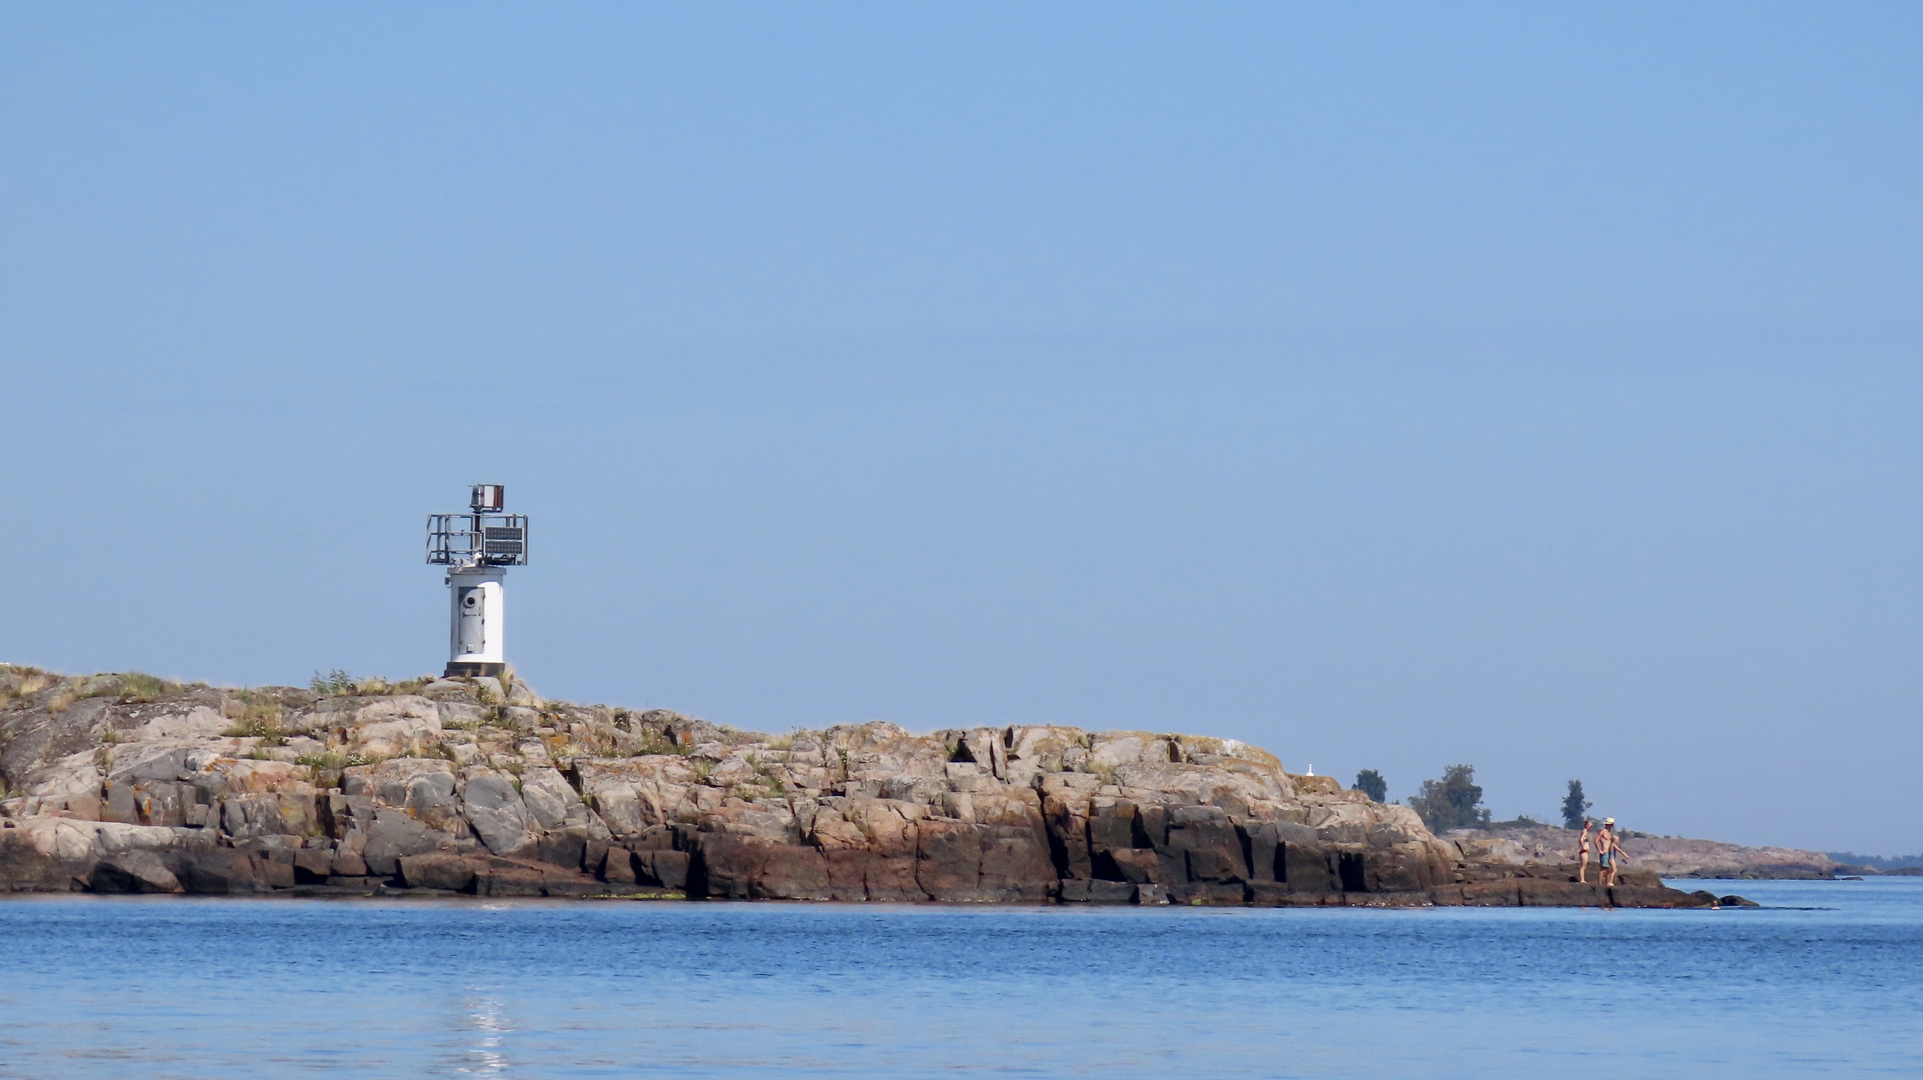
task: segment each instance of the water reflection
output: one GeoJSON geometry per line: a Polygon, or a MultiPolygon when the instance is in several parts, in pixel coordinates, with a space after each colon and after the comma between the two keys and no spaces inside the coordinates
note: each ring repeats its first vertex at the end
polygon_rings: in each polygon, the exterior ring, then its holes
{"type": "MultiPolygon", "coordinates": [[[[488,994],[468,999],[463,1003],[468,1027],[477,1036],[466,1051],[465,1064],[456,1070],[463,1075],[493,1076],[505,1074],[510,1062],[503,1051],[503,1036],[513,1030],[508,1021],[505,1004],[498,996],[488,994]]],[[[482,988],[468,987],[467,992],[486,994],[482,988]]]]}

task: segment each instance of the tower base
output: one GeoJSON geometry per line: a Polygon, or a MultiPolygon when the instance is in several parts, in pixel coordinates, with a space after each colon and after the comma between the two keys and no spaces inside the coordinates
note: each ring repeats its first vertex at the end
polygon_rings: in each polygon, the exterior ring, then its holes
{"type": "Polygon", "coordinates": [[[497,678],[504,673],[506,667],[505,663],[463,662],[450,662],[446,666],[443,677],[448,678],[462,677],[473,678],[497,678]]]}

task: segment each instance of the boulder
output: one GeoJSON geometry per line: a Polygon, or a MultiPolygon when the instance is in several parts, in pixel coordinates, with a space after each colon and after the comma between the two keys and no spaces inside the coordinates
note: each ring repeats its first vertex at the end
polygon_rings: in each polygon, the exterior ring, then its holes
{"type": "Polygon", "coordinates": [[[981,837],[974,826],[944,821],[925,821],[917,831],[916,882],[923,893],[935,900],[978,902],[985,898],[980,886],[981,837]]]}
{"type": "Polygon", "coordinates": [[[1519,905],[1532,907],[1551,906],[1586,906],[1601,907],[1610,906],[1610,901],[1603,888],[1596,885],[1557,880],[1524,878],[1515,881],[1519,905]]]}
{"type": "Polygon", "coordinates": [[[1098,880],[1077,880],[1063,880],[1059,887],[1059,899],[1066,903],[1127,904],[1135,901],[1137,886],[1129,883],[1098,880]]]}
{"type": "Polygon", "coordinates": [[[1009,728],[1004,739],[1006,746],[1006,758],[1009,763],[1024,763],[1032,765],[1040,773],[1060,773],[1063,768],[1063,753],[1071,748],[1082,748],[1086,735],[1080,728],[1050,726],[1017,726],[1009,728]]]}
{"type": "Polygon", "coordinates": [[[438,745],[442,732],[440,711],[436,703],[424,697],[399,696],[374,700],[356,709],[347,720],[350,738],[367,758],[421,757],[425,751],[438,745]]]}
{"type": "Polygon", "coordinates": [[[637,884],[639,880],[635,866],[635,855],[626,848],[618,847],[609,847],[600,861],[597,873],[601,880],[613,884],[637,884]]]}
{"type": "Polygon", "coordinates": [[[1185,860],[1185,881],[1224,884],[1249,880],[1249,869],[1244,862],[1241,840],[1227,813],[1216,806],[1179,806],[1170,813],[1166,845],[1167,852],[1181,852],[1185,860]]]}
{"type": "Polygon", "coordinates": [[[73,877],[61,863],[51,855],[38,849],[20,829],[0,830],[0,892],[34,892],[67,891],[72,887],[73,877]]]}
{"type": "Polygon", "coordinates": [[[523,867],[491,867],[476,873],[473,883],[475,894],[484,897],[540,897],[545,895],[546,877],[540,873],[523,867]]]}
{"type": "Polygon", "coordinates": [[[186,892],[202,894],[249,894],[270,892],[271,887],[263,875],[260,862],[255,856],[230,848],[212,848],[182,855],[183,872],[177,875],[186,892]]]}
{"type": "Polygon", "coordinates": [[[690,859],[689,853],[669,850],[648,850],[634,853],[634,864],[637,884],[657,886],[673,890],[685,890],[688,886],[690,859]]]}
{"type": "Polygon", "coordinates": [[[570,825],[586,826],[588,819],[587,809],[578,794],[558,770],[551,768],[528,769],[522,776],[521,796],[529,817],[536,828],[555,829],[570,825]]]}
{"type": "Polygon", "coordinates": [[[1164,870],[1164,861],[1154,850],[1125,849],[1101,853],[1097,876],[1102,879],[1125,881],[1137,884],[1151,883],[1161,885],[1172,884],[1164,870]]]}
{"type": "Polygon", "coordinates": [[[467,891],[476,878],[476,868],[471,860],[457,855],[442,853],[402,857],[398,859],[400,877],[409,888],[424,888],[453,891],[467,891]]]}
{"type": "Polygon", "coordinates": [[[449,835],[429,829],[426,824],[408,816],[404,810],[382,808],[375,812],[375,820],[367,832],[361,854],[368,872],[380,876],[392,876],[398,873],[398,861],[401,857],[450,850],[455,846],[455,839],[449,835]]]}
{"type": "Polygon", "coordinates": [[[510,777],[485,768],[476,767],[464,771],[461,797],[464,814],[474,833],[495,855],[509,855],[529,845],[534,838],[530,830],[527,810],[510,777]]]}
{"type": "Polygon", "coordinates": [[[320,884],[335,873],[335,852],[329,848],[310,848],[301,848],[295,855],[293,863],[297,884],[320,884]]]}

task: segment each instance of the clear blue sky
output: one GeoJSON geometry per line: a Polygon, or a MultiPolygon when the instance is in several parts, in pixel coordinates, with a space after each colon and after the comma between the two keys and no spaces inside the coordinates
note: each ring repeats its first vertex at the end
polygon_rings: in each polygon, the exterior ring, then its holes
{"type": "Polygon", "coordinates": [[[72,671],[127,668],[234,683],[305,682],[317,668],[414,675],[445,660],[444,587],[421,557],[423,515],[463,505],[467,483],[500,480],[535,524],[534,565],[510,574],[510,658],[549,696],[674,708],[759,730],[884,718],[915,728],[1039,721],[1239,735],[1325,774],[1379,768],[1400,797],[1453,761],[1473,762],[1497,814],[1551,814],[1569,777],[1634,829],[1887,853],[1923,850],[1916,808],[1923,769],[1923,367],[1923,9],[1914,4],[1782,5],[89,5],[0,7],[0,657],[72,671]]]}

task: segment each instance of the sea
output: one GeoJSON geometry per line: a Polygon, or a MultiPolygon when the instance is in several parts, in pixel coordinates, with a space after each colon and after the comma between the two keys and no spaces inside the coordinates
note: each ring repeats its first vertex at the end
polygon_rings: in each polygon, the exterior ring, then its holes
{"type": "Polygon", "coordinates": [[[1774,1077],[1923,1075],[1923,877],[1860,881],[1675,883],[1750,896],[1761,908],[1691,911],[1542,909],[1308,910],[820,905],[796,903],[220,899],[65,896],[0,899],[0,1077],[854,1077],[989,1076],[1374,1077],[1774,1077]]]}

